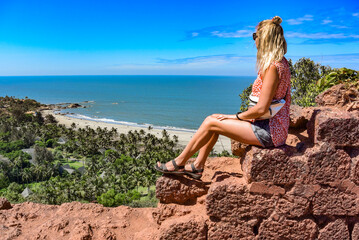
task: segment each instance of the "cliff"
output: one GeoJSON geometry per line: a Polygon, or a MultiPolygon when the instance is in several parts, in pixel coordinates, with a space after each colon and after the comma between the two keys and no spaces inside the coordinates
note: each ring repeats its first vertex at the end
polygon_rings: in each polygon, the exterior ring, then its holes
{"type": "Polygon", "coordinates": [[[265,149],[233,142],[232,150],[240,158],[208,158],[201,182],[183,177],[165,175],[158,179],[156,186],[156,194],[160,202],[156,208],[134,209],[124,206],[108,208],[98,204],[67,203],[57,206],[29,203],[16,204],[12,206],[4,199],[0,200],[0,239],[177,239],[354,239],[359,239],[359,111],[358,107],[359,97],[357,89],[347,95],[349,90],[337,85],[317,97],[318,107],[306,108],[291,105],[291,126],[287,144],[278,148],[265,149]]]}

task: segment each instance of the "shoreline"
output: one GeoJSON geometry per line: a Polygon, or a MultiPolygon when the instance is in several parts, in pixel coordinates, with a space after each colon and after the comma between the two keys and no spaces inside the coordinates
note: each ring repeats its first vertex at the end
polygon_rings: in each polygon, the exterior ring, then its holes
{"type": "MultiPolygon", "coordinates": [[[[151,130],[148,130],[148,127],[135,126],[118,123],[111,123],[100,121],[86,119],[82,119],[77,117],[72,117],[68,115],[63,115],[55,112],[58,111],[54,109],[52,110],[41,110],[43,116],[49,114],[53,115],[58,122],[58,124],[63,124],[67,127],[70,127],[72,123],[75,123],[77,128],[84,128],[87,126],[94,129],[98,127],[111,129],[112,127],[117,129],[118,135],[122,133],[127,134],[130,130],[134,131],[136,130],[138,131],[142,129],[158,137],[162,136],[161,132],[165,129],[168,133],[171,139],[173,135],[178,135],[178,146],[185,147],[191,139],[196,132],[193,132],[170,129],[164,127],[160,129],[156,128],[152,128],[151,130]]],[[[224,136],[220,135],[213,149],[218,153],[220,153],[225,150],[231,153],[231,143],[230,139],[224,136]]]]}
{"type": "Polygon", "coordinates": [[[88,121],[92,121],[97,122],[106,123],[118,125],[129,126],[138,127],[142,129],[147,129],[151,125],[152,129],[156,129],[161,130],[166,129],[166,131],[170,131],[170,130],[182,132],[186,132],[195,133],[196,131],[197,130],[176,127],[166,126],[161,126],[153,125],[145,123],[146,124],[140,124],[133,122],[119,121],[111,119],[101,118],[99,118],[99,119],[80,114],[77,114],[68,112],[64,113],[60,111],[56,110],[52,113],[61,115],[66,117],[88,121]]]}

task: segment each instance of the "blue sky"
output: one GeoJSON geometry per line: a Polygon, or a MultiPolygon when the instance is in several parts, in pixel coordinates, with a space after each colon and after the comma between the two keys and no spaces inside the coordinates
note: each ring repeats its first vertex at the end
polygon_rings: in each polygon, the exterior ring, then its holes
{"type": "Polygon", "coordinates": [[[295,61],[302,57],[308,57],[321,64],[336,67],[346,67],[359,70],[359,1],[310,1],[304,0],[291,4],[292,1],[244,1],[224,0],[220,1],[172,0],[119,0],[115,1],[49,0],[40,1],[0,0],[0,76],[19,75],[98,75],[104,74],[119,75],[135,74],[175,75],[221,75],[252,76],[256,75],[255,68],[256,49],[251,35],[259,21],[278,15],[284,19],[282,24],[288,44],[288,52],[286,57],[295,61]]]}

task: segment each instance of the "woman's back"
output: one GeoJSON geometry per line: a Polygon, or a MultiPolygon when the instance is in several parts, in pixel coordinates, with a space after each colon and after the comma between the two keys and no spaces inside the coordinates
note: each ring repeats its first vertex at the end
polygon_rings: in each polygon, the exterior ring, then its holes
{"type": "MultiPolygon", "coordinates": [[[[271,63],[276,66],[279,78],[279,84],[274,96],[273,100],[278,100],[283,98],[286,96],[285,100],[286,102],[282,109],[276,114],[273,118],[269,119],[269,123],[272,140],[275,147],[285,144],[286,139],[288,135],[289,124],[290,118],[289,119],[291,99],[290,90],[290,70],[289,63],[284,56],[280,62],[274,61],[276,62],[271,63]]],[[[263,81],[260,74],[259,74],[253,85],[252,90],[252,95],[259,97],[263,85],[263,81]]]]}

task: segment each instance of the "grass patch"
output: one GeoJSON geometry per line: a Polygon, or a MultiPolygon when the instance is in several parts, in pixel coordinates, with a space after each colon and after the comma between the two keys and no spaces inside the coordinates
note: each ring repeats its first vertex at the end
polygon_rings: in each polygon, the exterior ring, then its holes
{"type": "MultiPolygon", "coordinates": [[[[140,195],[146,195],[150,194],[148,192],[148,188],[146,187],[140,186],[137,191],[140,193],[142,194],[140,195]]],[[[153,186],[150,186],[150,191],[155,191],[156,188],[155,185],[151,185],[153,186]]]]}
{"type": "Polygon", "coordinates": [[[75,169],[77,169],[85,165],[81,162],[73,160],[63,159],[64,160],[55,161],[61,163],[62,165],[66,165],[67,164],[71,167],[75,169]]]}
{"type": "Polygon", "coordinates": [[[45,181],[42,181],[38,182],[34,182],[26,184],[24,185],[32,189],[33,188],[34,189],[39,187],[42,183],[47,182],[45,181]]]}

